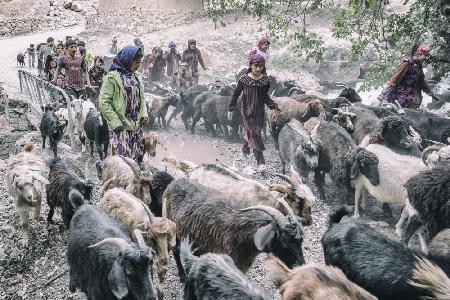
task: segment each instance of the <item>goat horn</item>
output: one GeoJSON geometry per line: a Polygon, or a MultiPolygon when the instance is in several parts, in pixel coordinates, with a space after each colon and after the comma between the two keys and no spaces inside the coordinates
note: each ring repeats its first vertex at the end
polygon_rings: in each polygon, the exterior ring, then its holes
{"type": "Polygon", "coordinates": [[[287,182],[293,187],[296,187],[296,183],[292,180],[293,179],[283,174],[277,173],[275,173],[273,174],[283,179],[287,182]]]}
{"type": "Polygon", "coordinates": [[[348,88],[349,86],[346,84],[342,82],[335,82],[335,86],[338,87],[344,87],[348,88]]]}
{"type": "Polygon", "coordinates": [[[423,152],[421,157],[423,162],[426,166],[428,166],[427,159],[428,157],[432,152],[439,151],[443,146],[436,144],[431,146],[430,146],[426,148],[423,152]]]}
{"type": "Polygon", "coordinates": [[[126,250],[131,248],[131,247],[125,239],[121,238],[106,238],[101,241],[93,245],[88,246],[88,248],[93,248],[101,245],[110,244],[115,245],[120,249],[118,250],[122,253],[126,250]]]}
{"type": "Polygon", "coordinates": [[[289,94],[293,91],[298,91],[304,93],[304,91],[299,87],[295,86],[293,87],[288,90],[288,94],[289,94]]]}
{"type": "Polygon", "coordinates": [[[287,195],[287,193],[284,197],[278,198],[277,199],[278,202],[284,206],[288,213],[292,218],[293,220],[297,220],[295,218],[295,214],[291,207],[290,206],[285,199],[287,195]]]}
{"type": "Polygon", "coordinates": [[[256,205],[247,208],[241,209],[239,210],[242,211],[259,210],[264,212],[266,213],[274,219],[280,226],[286,222],[285,217],[281,212],[274,208],[269,206],[263,205],[256,205]]]}
{"type": "Polygon", "coordinates": [[[294,166],[290,166],[291,175],[293,182],[294,180],[295,185],[292,187],[297,187],[302,184],[303,184],[300,174],[292,167],[294,166]]]}
{"type": "Polygon", "coordinates": [[[149,218],[150,223],[152,224],[154,220],[154,216],[150,210],[148,208],[142,201],[141,203],[149,218]]]}
{"type": "Polygon", "coordinates": [[[120,156],[125,163],[131,168],[133,172],[136,177],[140,177],[142,174],[142,173],[138,165],[135,161],[130,158],[122,156],[120,156]]]}
{"type": "Polygon", "coordinates": [[[139,246],[139,247],[143,248],[142,247],[146,246],[142,233],[139,229],[134,229],[133,232],[137,242],[139,246]]]}

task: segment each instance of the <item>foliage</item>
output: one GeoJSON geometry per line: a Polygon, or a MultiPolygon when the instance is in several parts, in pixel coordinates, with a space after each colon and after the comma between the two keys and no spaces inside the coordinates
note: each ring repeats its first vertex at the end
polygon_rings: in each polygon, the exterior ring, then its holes
{"type": "Polygon", "coordinates": [[[405,11],[399,12],[392,9],[393,0],[349,0],[347,5],[336,5],[335,1],[305,0],[203,0],[206,10],[216,23],[226,24],[222,19],[229,11],[241,11],[249,15],[256,17],[264,22],[262,26],[267,29],[271,36],[292,42],[295,53],[307,59],[313,59],[317,62],[323,62],[325,51],[324,42],[321,36],[311,31],[308,25],[309,17],[318,12],[327,12],[336,16],[332,27],[333,37],[351,42],[351,48],[346,58],[350,61],[360,61],[366,68],[368,80],[366,85],[375,86],[383,84],[403,58],[410,55],[410,50],[414,44],[422,42],[429,42],[436,48],[448,47],[448,33],[442,29],[447,27],[446,19],[441,15],[438,0],[403,0],[405,11]]]}

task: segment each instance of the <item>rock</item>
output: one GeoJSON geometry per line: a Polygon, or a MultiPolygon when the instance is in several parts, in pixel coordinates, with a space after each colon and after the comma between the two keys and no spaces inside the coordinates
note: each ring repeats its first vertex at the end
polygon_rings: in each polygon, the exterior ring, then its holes
{"type": "Polygon", "coordinates": [[[86,3],[78,1],[74,1],[71,6],[71,10],[77,12],[81,12],[85,10],[86,8],[86,3]]]}
{"type": "Polygon", "coordinates": [[[72,1],[67,1],[69,2],[65,2],[63,6],[65,9],[71,9],[72,5],[72,1]]]}

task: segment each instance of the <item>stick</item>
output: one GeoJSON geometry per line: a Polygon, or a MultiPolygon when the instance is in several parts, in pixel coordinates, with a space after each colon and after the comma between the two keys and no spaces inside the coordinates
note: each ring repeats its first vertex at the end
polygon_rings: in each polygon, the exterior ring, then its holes
{"type": "Polygon", "coordinates": [[[48,286],[49,285],[59,278],[66,274],[68,271],[68,269],[65,269],[65,270],[55,275],[48,280],[44,285],[44,286],[48,286]]]}

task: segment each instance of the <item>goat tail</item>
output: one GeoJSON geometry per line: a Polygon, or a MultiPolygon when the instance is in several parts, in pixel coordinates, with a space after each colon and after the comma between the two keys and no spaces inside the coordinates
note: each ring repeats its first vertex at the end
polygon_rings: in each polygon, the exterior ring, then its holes
{"type": "Polygon", "coordinates": [[[28,144],[24,146],[24,151],[27,152],[32,152],[34,150],[35,146],[34,144],[28,144]]]}
{"type": "Polygon", "coordinates": [[[84,204],[84,200],[85,200],[83,196],[78,190],[74,189],[70,191],[69,196],[69,201],[74,209],[77,210],[80,206],[84,204]]]}
{"type": "Polygon", "coordinates": [[[189,243],[189,237],[188,237],[181,239],[180,248],[180,258],[184,271],[186,275],[189,274],[190,271],[196,259],[198,259],[197,257],[193,255],[192,250],[191,251],[192,244],[189,243]]]}
{"type": "Polygon", "coordinates": [[[113,184],[116,182],[117,178],[118,177],[114,176],[112,178],[104,182],[99,192],[101,198],[102,197],[103,197],[106,192],[107,191],[115,186],[113,184]]]}
{"type": "Polygon", "coordinates": [[[425,258],[421,259],[416,257],[417,259],[415,266],[412,279],[408,281],[409,284],[416,287],[421,288],[429,292],[431,296],[423,298],[426,299],[431,299],[444,300],[449,299],[450,291],[450,280],[441,268],[437,266],[425,258]]]}
{"type": "Polygon", "coordinates": [[[291,271],[281,260],[275,257],[270,257],[266,265],[266,272],[269,278],[275,282],[278,287],[280,286],[289,280],[291,271]]]}
{"type": "Polygon", "coordinates": [[[339,223],[344,216],[347,216],[353,213],[354,211],[354,206],[350,206],[344,205],[340,207],[331,212],[329,216],[329,226],[339,223]]]}

